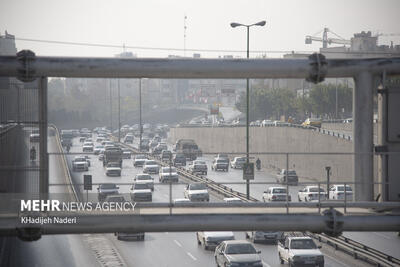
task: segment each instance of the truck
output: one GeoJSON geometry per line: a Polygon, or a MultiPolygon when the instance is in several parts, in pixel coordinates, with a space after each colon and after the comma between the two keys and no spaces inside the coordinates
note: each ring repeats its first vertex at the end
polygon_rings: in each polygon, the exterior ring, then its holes
{"type": "Polygon", "coordinates": [[[197,158],[202,156],[202,152],[197,145],[193,139],[180,139],[176,142],[175,149],[176,153],[184,154],[185,157],[190,159],[191,160],[196,160],[197,158]]]}
{"type": "Polygon", "coordinates": [[[121,148],[117,147],[113,146],[115,147],[106,147],[104,153],[103,166],[107,166],[107,164],[111,162],[115,162],[119,164],[120,168],[122,168],[122,155],[123,153],[121,148]]]}
{"type": "Polygon", "coordinates": [[[278,242],[278,256],[281,264],[288,263],[291,267],[298,266],[313,266],[324,267],[324,256],[319,249],[321,247],[316,245],[311,237],[305,236],[293,236],[287,235],[278,242]]]}
{"type": "Polygon", "coordinates": [[[68,146],[72,146],[72,139],[74,138],[74,134],[72,130],[62,130],[61,133],[61,142],[62,146],[66,147],[68,146]]]}

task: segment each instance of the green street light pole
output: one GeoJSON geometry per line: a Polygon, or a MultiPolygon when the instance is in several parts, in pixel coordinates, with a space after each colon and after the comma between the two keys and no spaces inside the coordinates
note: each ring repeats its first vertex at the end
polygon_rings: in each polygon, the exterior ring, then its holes
{"type": "MultiPolygon", "coordinates": [[[[246,162],[249,163],[249,80],[247,77],[246,82],[246,162]]],[[[261,21],[259,22],[254,24],[246,25],[238,23],[232,23],[230,24],[232,28],[238,27],[239,26],[243,26],[247,28],[247,58],[249,58],[249,31],[250,27],[255,26],[264,26],[266,23],[266,21],[261,21]]],[[[246,193],[247,199],[250,199],[250,186],[249,181],[250,180],[246,179],[246,193]]]]}

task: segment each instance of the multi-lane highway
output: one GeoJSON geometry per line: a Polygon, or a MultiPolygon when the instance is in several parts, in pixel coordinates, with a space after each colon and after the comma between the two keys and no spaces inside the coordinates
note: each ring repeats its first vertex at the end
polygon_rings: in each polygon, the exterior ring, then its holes
{"type": "MultiPolygon", "coordinates": [[[[191,232],[168,232],[166,233],[146,233],[145,241],[136,241],[130,242],[117,240],[113,234],[95,235],[104,237],[103,241],[118,251],[119,258],[128,266],[214,266],[214,255],[212,251],[205,251],[202,247],[197,244],[195,233],[191,232]]],[[[95,155],[90,155],[91,165],[88,172],[71,172],[74,183],[83,183],[83,174],[91,174],[93,178],[93,183],[132,183],[134,175],[142,172],[142,168],[137,168],[133,167],[133,159],[123,159],[122,177],[109,177],[105,175],[105,170],[102,164],[95,155]]],[[[341,253],[334,252],[328,247],[321,249],[325,254],[325,260],[326,266],[354,266],[363,264],[341,253]]],[[[261,254],[264,266],[280,266],[277,255],[277,245],[272,245],[256,244],[257,249],[261,250],[261,254]]],[[[220,182],[236,182],[241,181],[242,170],[229,170],[229,172],[217,172],[211,171],[209,165],[209,172],[208,177],[220,182]]],[[[155,189],[153,195],[153,202],[169,202],[169,185],[155,185],[155,189]]],[[[261,171],[255,174],[257,181],[274,182],[274,176],[266,171],[261,171]]],[[[184,184],[173,186],[173,198],[183,198],[184,184]]],[[[260,199],[265,185],[254,185],[252,188],[252,195],[260,199]]],[[[81,143],[75,138],[70,152],[82,152],[81,143]]],[[[130,185],[120,185],[120,193],[124,194],[126,199],[129,200],[129,193],[130,185]]],[[[235,232],[235,239],[245,239],[244,232],[235,232]]],[[[94,186],[92,191],[89,193],[92,200],[96,200],[96,186],[94,186]]],[[[244,192],[243,185],[230,185],[236,189],[244,192]]],[[[212,194],[210,200],[215,202],[223,200],[212,194]]],[[[68,155],[68,164],[71,166],[71,161],[75,155],[68,155]]],[[[212,159],[207,156],[202,158],[209,164],[212,159]]],[[[181,177],[180,177],[180,182],[191,182],[181,177]]],[[[152,175],[156,182],[158,182],[158,175],[152,175]]],[[[297,188],[293,187],[290,192],[294,194],[297,188]]],[[[131,146],[137,147],[136,142],[131,146]]]]}

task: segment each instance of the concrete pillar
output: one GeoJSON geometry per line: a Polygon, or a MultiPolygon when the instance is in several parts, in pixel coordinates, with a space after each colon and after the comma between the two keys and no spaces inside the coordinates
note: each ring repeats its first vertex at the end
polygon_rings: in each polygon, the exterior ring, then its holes
{"type": "Polygon", "coordinates": [[[354,164],[353,174],[355,185],[354,187],[355,201],[369,201],[373,200],[373,184],[374,180],[373,173],[373,77],[371,73],[367,72],[360,72],[355,78],[355,87],[353,93],[353,138],[354,164]]]}
{"type": "Polygon", "coordinates": [[[41,198],[47,199],[49,190],[48,163],[47,138],[47,129],[48,125],[47,114],[48,109],[47,108],[47,77],[40,77],[39,80],[39,132],[40,136],[39,151],[39,164],[40,168],[39,183],[39,193],[41,194],[41,198]]]}

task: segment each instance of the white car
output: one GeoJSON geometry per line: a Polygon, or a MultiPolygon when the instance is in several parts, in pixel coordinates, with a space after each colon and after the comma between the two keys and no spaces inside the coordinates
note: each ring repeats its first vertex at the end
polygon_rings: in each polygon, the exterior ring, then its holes
{"type": "Polygon", "coordinates": [[[182,203],[186,203],[190,202],[190,200],[186,198],[177,198],[179,199],[174,199],[174,204],[182,203]]]}
{"type": "Polygon", "coordinates": [[[147,159],[147,156],[146,155],[142,155],[138,154],[140,155],[136,155],[134,160],[133,163],[134,167],[142,167],[147,159]]]}
{"type": "Polygon", "coordinates": [[[84,143],[82,147],[82,151],[85,152],[93,152],[94,148],[93,142],[84,142],[84,143]]]}
{"type": "Polygon", "coordinates": [[[319,188],[319,194],[318,191],[318,186],[306,186],[306,187],[298,191],[298,201],[300,202],[302,201],[307,202],[314,201],[318,201],[318,199],[323,200],[327,199],[326,198],[326,193],[324,189],[323,188],[319,188]]]}
{"type": "Polygon", "coordinates": [[[260,254],[261,252],[256,250],[253,244],[245,240],[229,240],[221,242],[216,248],[215,251],[214,256],[217,266],[243,266],[262,267],[263,265],[262,260],[260,254]]]}
{"type": "Polygon", "coordinates": [[[82,156],[76,156],[72,162],[73,171],[88,171],[89,164],[86,158],[82,156]]]}
{"type": "MultiPolygon", "coordinates": [[[[329,191],[329,199],[338,200],[344,200],[345,198],[345,188],[344,184],[337,184],[339,185],[334,185],[330,186],[329,191]]],[[[353,193],[352,188],[348,185],[346,185],[346,200],[347,200],[351,201],[353,198],[353,193]]]]}
{"type": "Polygon", "coordinates": [[[234,197],[229,197],[231,198],[226,198],[222,199],[225,201],[223,202],[230,203],[242,203],[242,200],[240,198],[234,197]]]}
{"type": "Polygon", "coordinates": [[[207,187],[207,185],[203,183],[194,183],[192,184],[188,184],[184,192],[184,196],[192,201],[209,201],[209,193],[207,187]]]}
{"type": "Polygon", "coordinates": [[[153,160],[147,160],[144,162],[143,169],[143,173],[151,173],[158,174],[159,172],[159,166],[157,162],[153,160]]]}
{"type": "Polygon", "coordinates": [[[116,162],[111,162],[107,164],[106,169],[106,176],[121,176],[121,169],[120,165],[116,162]]]}
{"type": "Polygon", "coordinates": [[[231,168],[236,169],[242,169],[244,164],[246,163],[246,158],[244,157],[236,157],[231,161],[230,166],[231,164],[231,168]]]}
{"type": "Polygon", "coordinates": [[[262,197],[264,202],[279,201],[286,201],[288,195],[288,201],[291,201],[291,196],[287,194],[287,190],[286,187],[270,187],[263,193],[263,197],[262,197]]]}
{"type": "Polygon", "coordinates": [[[174,167],[162,167],[160,172],[159,175],[159,180],[161,183],[168,182],[178,182],[179,180],[178,174],[176,168],[174,167]]]}
{"type": "Polygon", "coordinates": [[[140,201],[152,201],[152,192],[148,185],[146,181],[136,181],[131,188],[130,194],[133,202],[140,201]]]}
{"type": "Polygon", "coordinates": [[[93,151],[95,155],[99,155],[101,150],[104,150],[104,146],[102,145],[97,145],[94,149],[93,151]]]}
{"type": "Polygon", "coordinates": [[[203,246],[205,250],[211,249],[215,249],[222,241],[230,240],[234,240],[235,238],[234,233],[229,231],[215,231],[209,232],[201,231],[196,233],[196,236],[198,245],[202,245],[203,246]]]}
{"type": "Polygon", "coordinates": [[[261,123],[261,127],[272,126],[274,125],[274,122],[270,120],[265,119],[265,121],[264,119],[261,123]]]}
{"type": "Polygon", "coordinates": [[[140,173],[142,174],[136,174],[135,179],[134,177],[134,182],[138,182],[139,181],[143,183],[147,183],[148,187],[153,191],[154,191],[154,180],[151,175],[147,174],[146,174],[140,173]]]}

